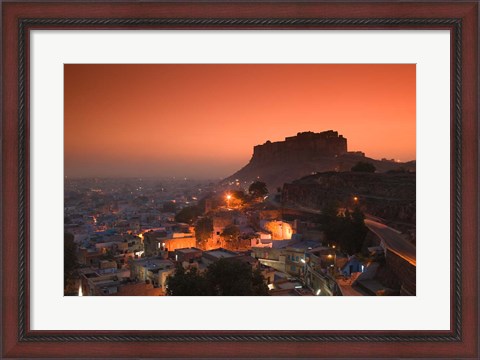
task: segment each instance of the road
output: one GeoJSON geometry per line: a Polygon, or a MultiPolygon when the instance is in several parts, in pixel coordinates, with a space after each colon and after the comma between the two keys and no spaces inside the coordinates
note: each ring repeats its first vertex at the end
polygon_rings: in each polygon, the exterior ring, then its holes
{"type": "Polygon", "coordinates": [[[365,219],[365,225],[374,233],[384,242],[388,249],[394,252],[401,257],[406,260],[413,265],[416,266],[416,247],[406,240],[398,231],[391,228],[386,225],[370,219],[365,219]]]}
{"type": "MultiPolygon", "coordinates": [[[[403,237],[400,232],[383,224],[375,220],[382,220],[379,218],[369,214],[365,214],[365,225],[384,242],[388,249],[392,251],[416,267],[416,247],[403,237]]],[[[291,204],[290,208],[302,211],[316,214],[320,214],[321,210],[305,207],[297,204],[293,206],[291,204]]],[[[268,197],[267,201],[280,207],[280,204],[274,201],[273,197],[268,197]]]]}

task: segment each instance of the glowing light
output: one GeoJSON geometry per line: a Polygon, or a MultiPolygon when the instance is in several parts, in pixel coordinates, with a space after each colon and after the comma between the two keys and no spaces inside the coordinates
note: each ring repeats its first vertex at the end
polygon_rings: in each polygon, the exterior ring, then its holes
{"type": "Polygon", "coordinates": [[[352,199],[356,202],[358,201],[358,197],[356,196],[352,199]]]}
{"type": "Polygon", "coordinates": [[[332,245],[332,248],[335,249],[337,247],[334,245],[332,245]]]}
{"type": "Polygon", "coordinates": [[[302,257],[301,262],[305,264],[306,263],[305,258],[304,260],[302,257]]]}
{"type": "Polygon", "coordinates": [[[316,291],[316,295],[319,296],[321,292],[321,289],[319,289],[316,291]]]}
{"type": "Polygon", "coordinates": [[[81,284],[80,283],[78,294],[78,296],[83,296],[83,293],[81,284]]]}
{"type": "Polygon", "coordinates": [[[330,260],[333,256],[330,254],[328,254],[327,258],[328,257],[330,260]]]}

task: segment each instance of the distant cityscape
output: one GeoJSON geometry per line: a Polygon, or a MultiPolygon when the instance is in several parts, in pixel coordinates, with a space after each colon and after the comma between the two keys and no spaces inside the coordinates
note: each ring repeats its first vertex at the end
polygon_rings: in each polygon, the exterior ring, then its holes
{"type": "Polygon", "coordinates": [[[416,296],[416,161],[402,162],[397,159],[372,159],[362,151],[348,151],[346,137],[333,130],[319,132],[301,132],[276,142],[267,141],[254,147],[252,159],[242,168],[225,179],[197,180],[193,177],[112,177],[94,178],[66,177],[64,191],[64,295],[70,296],[416,296]]]}

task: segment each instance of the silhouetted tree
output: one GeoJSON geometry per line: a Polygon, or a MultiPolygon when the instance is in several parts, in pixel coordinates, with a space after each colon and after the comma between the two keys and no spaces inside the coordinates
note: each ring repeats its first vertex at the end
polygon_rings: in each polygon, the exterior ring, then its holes
{"type": "Polygon", "coordinates": [[[197,206],[187,206],[180,210],[175,216],[175,221],[178,222],[192,224],[198,217],[202,215],[202,210],[197,206]]]}
{"type": "Polygon", "coordinates": [[[252,271],[250,264],[236,260],[228,259],[220,259],[209,266],[206,273],[206,277],[213,290],[214,295],[221,296],[241,296],[264,295],[268,295],[268,288],[263,277],[259,271],[252,271]]]}
{"type": "Polygon", "coordinates": [[[265,183],[260,181],[255,181],[250,185],[248,190],[249,194],[253,197],[262,197],[268,194],[268,189],[265,183]]]}
{"type": "Polygon", "coordinates": [[[268,295],[268,287],[264,278],[262,274],[261,273],[260,269],[255,269],[253,272],[252,281],[252,285],[253,295],[258,296],[263,296],[268,295]]]}
{"type": "Polygon", "coordinates": [[[327,204],[322,211],[321,220],[325,234],[329,242],[338,245],[342,251],[348,254],[355,254],[361,251],[363,243],[365,241],[368,230],[364,222],[365,217],[358,206],[351,212],[347,209],[343,215],[337,214],[337,209],[335,205],[331,204],[327,204]]]}
{"type": "Polygon", "coordinates": [[[247,196],[243,190],[233,190],[229,192],[233,197],[243,202],[245,202],[247,200],[247,196]]]}
{"type": "Polygon", "coordinates": [[[204,274],[200,274],[195,267],[185,271],[180,264],[178,264],[175,273],[167,278],[167,294],[172,295],[183,296],[187,295],[194,296],[243,296],[268,295],[268,288],[264,279],[259,270],[252,270],[250,264],[233,259],[220,259],[209,266],[204,274]]]}
{"type": "Polygon", "coordinates": [[[339,223],[338,214],[338,210],[339,204],[333,201],[328,202],[324,203],[321,210],[321,214],[318,218],[320,223],[328,240],[332,243],[336,243],[337,242],[339,223]]]}
{"type": "Polygon", "coordinates": [[[363,213],[358,206],[354,208],[353,213],[349,213],[347,229],[347,233],[340,239],[342,248],[342,250],[350,254],[354,254],[360,252],[363,244],[366,238],[368,231],[364,221],[365,217],[363,213]]]}
{"type": "Polygon", "coordinates": [[[198,244],[203,248],[203,243],[209,239],[212,235],[213,229],[213,220],[208,217],[204,217],[197,220],[195,227],[195,233],[196,239],[198,244]]]}
{"type": "Polygon", "coordinates": [[[74,241],[74,235],[69,233],[64,233],[64,288],[66,288],[71,282],[75,280],[76,271],[78,267],[77,257],[76,250],[77,252],[77,247],[74,241]]]}
{"type": "Polygon", "coordinates": [[[225,227],[221,234],[221,236],[225,238],[227,241],[231,241],[233,240],[240,235],[240,231],[238,227],[235,225],[227,225],[229,226],[225,227]]]}
{"type": "Polygon", "coordinates": [[[372,163],[360,161],[350,169],[353,172],[361,172],[374,173],[376,170],[375,166],[372,163]]]}
{"type": "Polygon", "coordinates": [[[234,207],[243,205],[248,199],[247,196],[244,191],[240,190],[232,190],[228,192],[231,195],[230,206],[234,207]]]}
{"type": "Polygon", "coordinates": [[[174,276],[169,276],[166,283],[167,287],[167,295],[178,296],[204,296],[211,295],[211,291],[209,286],[205,277],[201,275],[195,267],[188,270],[185,270],[181,264],[177,264],[174,276]]]}

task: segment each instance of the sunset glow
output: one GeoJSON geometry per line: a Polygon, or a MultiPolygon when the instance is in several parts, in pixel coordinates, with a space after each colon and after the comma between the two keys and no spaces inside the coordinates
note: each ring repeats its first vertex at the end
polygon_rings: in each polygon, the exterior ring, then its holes
{"type": "Polygon", "coordinates": [[[231,175],[250,160],[254,146],[269,141],[278,141],[302,131],[320,132],[332,128],[348,139],[348,149],[362,151],[369,157],[395,159],[406,161],[415,160],[416,65],[86,65],[65,65],[64,119],[65,123],[65,175],[72,177],[91,177],[173,176],[195,178],[221,178],[231,175]]]}

